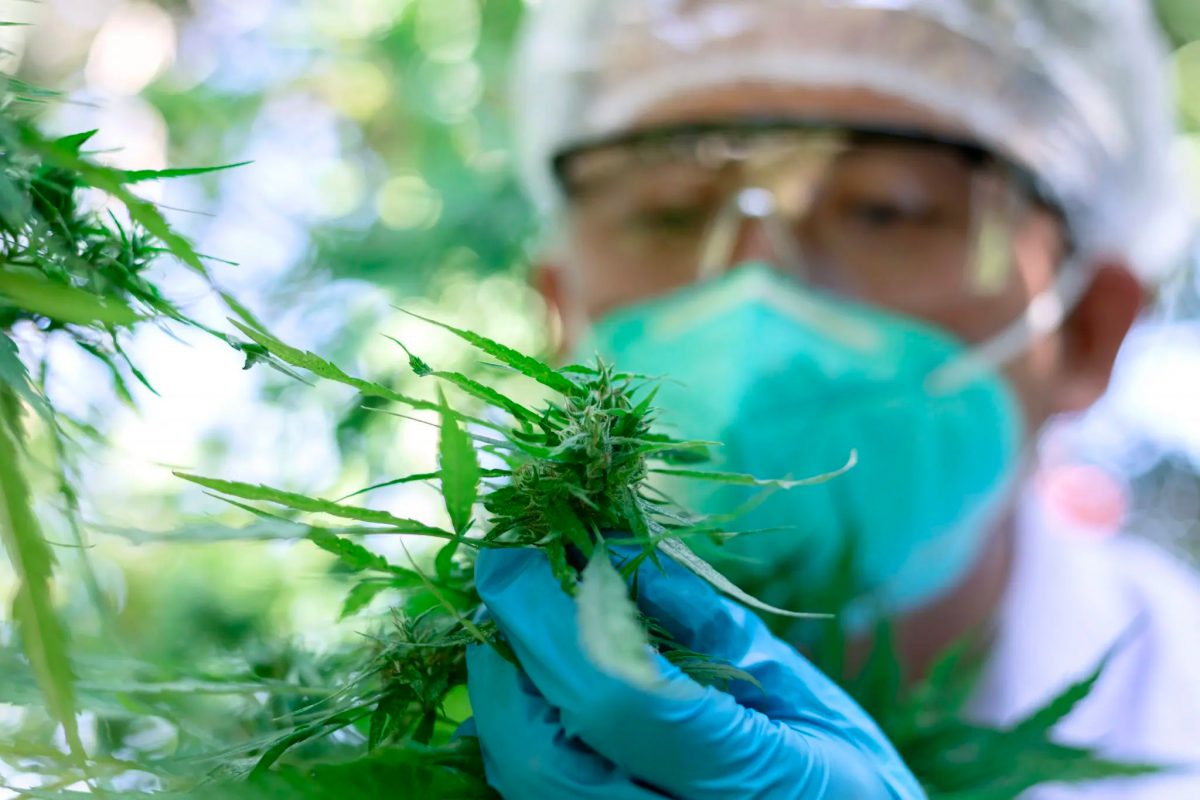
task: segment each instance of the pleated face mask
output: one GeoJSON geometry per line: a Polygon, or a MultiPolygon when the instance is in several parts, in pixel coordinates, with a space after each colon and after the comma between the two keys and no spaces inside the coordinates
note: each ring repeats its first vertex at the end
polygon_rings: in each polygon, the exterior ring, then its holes
{"type": "Polygon", "coordinates": [[[662,488],[695,513],[720,515],[746,509],[729,527],[753,532],[703,552],[730,576],[768,602],[784,606],[812,599],[812,590],[848,563],[862,607],[849,610],[851,626],[920,606],[955,588],[973,568],[1018,469],[1024,423],[1015,395],[998,370],[978,370],[952,387],[930,381],[931,374],[967,354],[968,346],[922,322],[813,291],[768,266],[752,262],[667,296],[624,308],[597,322],[576,352],[584,360],[599,355],[621,370],[662,377],[658,399],[664,433],[717,442],[710,468],[768,478],[801,478],[838,469],[856,452],[857,466],[823,485],[774,492],[753,502],[748,489],[691,481],[662,488]]]}

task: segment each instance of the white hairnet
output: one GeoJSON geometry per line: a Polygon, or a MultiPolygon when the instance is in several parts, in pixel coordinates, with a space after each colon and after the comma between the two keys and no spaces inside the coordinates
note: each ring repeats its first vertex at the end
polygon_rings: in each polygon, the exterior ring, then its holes
{"type": "Polygon", "coordinates": [[[708,86],[753,81],[871,89],[911,101],[964,124],[982,142],[1037,173],[1063,207],[1083,253],[1126,256],[1146,282],[1155,282],[1176,265],[1192,234],[1193,215],[1176,158],[1174,112],[1166,52],[1149,0],[542,0],[529,14],[519,47],[514,82],[522,172],[531,194],[542,210],[552,210],[560,201],[550,173],[550,157],[572,143],[622,130],[652,106],[672,96],[708,86]]]}

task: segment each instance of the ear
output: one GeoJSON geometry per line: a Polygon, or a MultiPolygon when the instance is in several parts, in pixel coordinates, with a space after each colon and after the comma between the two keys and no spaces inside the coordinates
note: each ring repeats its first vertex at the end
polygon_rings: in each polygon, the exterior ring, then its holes
{"type": "Polygon", "coordinates": [[[1145,290],[1127,265],[1121,262],[1110,262],[1098,266],[1091,284],[1063,326],[1061,375],[1054,403],[1056,413],[1082,411],[1094,403],[1107,390],[1116,357],[1127,334],[1136,320],[1145,300],[1145,290]]]}

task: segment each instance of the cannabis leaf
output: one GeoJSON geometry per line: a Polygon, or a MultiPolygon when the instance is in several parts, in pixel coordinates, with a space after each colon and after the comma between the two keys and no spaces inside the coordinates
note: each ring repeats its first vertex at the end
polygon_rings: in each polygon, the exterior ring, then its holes
{"type": "Polygon", "coordinates": [[[474,445],[462,429],[446,403],[444,396],[439,397],[442,406],[441,433],[439,448],[439,462],[444,502],[456,535],[463,536],[471,523],[471,515],[477,496],[481,473],[474,445]]]}

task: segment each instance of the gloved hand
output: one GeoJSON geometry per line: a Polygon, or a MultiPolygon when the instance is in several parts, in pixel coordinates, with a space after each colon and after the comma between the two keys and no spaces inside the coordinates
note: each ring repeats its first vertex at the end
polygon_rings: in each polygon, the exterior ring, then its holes
{"type": "Polygon", "coordinates": [[[467,654],[469,690],[489,782],[508,800],[575,798],[642,800],[646,798],[856,800],[925,798],[923,791],[877,726],[851,699],[791,647],[772,636],[758,616],[716,593],[708,584],[664,556],[665,574],[647,562],[637,570],[638,606],[664,626],[683,647],[720,658],[753,676],[763,688],[735,680],[726,691],[701,686],[656,654],[660,683],[652,688],[634,686],[595,667],[581,647],[573,599],[565,595],[541,552],[527,548],[482,551],[476,565],[476,584],[483,601],[519,659],[520,670],[490,647],[474,645],[467,654]]]}

